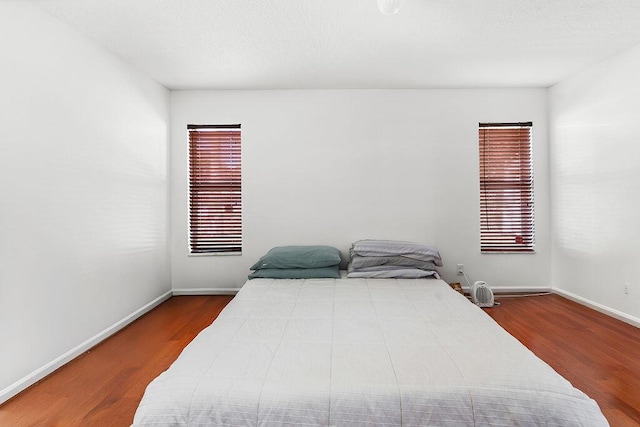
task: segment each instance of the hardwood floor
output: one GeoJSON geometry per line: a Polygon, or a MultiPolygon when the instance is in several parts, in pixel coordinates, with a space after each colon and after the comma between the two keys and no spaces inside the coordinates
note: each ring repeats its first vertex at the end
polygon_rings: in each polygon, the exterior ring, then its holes
{"type": "MultiPolygon", "coordinates": [[[[168,367],[187,343],[214,319],[231,298],[227,296],[175,296],[115,335],[14,398],[0,406],[0,426],[129,426],[147,384],[168,367]]],[[[521,298],[497,298],[503,305],[486,310],[495,320],[566,378],[597,401],[612,426],[640,426],[640,330],[556,295],[521,298]]]]}
{"type": "Polygon", "coordinates": [[[171,298],[127,327],[7,402],[0,407],[0,426],[129,426],[139,402],[148,383],[168,367],[176,358],[184,347],[205,327],[211,323],[232,297],[228,296],[181,296],[171,298]]]}
{"type": "Polygon", "coordinates": [[[590,309],[557,295],[542,296],[519,298],[496,298],[503,305],[486,310],[499,324],[579,389],[598,402],[601,409],[611,426],[640,426],[640,329],[590,309]]]}

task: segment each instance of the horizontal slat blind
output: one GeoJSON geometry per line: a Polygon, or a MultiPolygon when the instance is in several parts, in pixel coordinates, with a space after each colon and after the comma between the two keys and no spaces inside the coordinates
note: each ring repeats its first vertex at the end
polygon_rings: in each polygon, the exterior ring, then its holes
{"type": "Polygon", "coordinates": [[[501,123],[481,124],[479,129],[480,191],[481,252],[534,252],[535,237],[531,129],[532,123],[517,123],[513,124],[501,123]]]}
{"type": "Polygon", "coordinates": [[[194,254],[211,253],[240,253],[242,249],[242,200],[241,171],[241,133],[238,125],[219,126],[221,125],[203,126],[189,125],[189,221],[190,252],[194,254]]]}

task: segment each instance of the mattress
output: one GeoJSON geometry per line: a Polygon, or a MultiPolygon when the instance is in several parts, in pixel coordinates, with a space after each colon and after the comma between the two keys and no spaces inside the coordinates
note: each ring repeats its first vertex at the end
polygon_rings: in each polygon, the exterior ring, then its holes
{"type": "Polygon", "coordinates": [[[489,426],[608,426],[596,402],[577,389],[505,331],[479,308],[439,279],[343,279],[255,279],[248,281],[215,321],[194,339],[170,368],[149,384],[133,420],[136,426],[166,425],[185,426],[219,425],[240,426],[373,426],[489,426]]]}

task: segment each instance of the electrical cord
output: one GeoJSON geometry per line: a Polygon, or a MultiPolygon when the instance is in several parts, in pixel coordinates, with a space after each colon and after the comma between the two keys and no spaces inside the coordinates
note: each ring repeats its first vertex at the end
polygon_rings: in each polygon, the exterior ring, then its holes
{"type": "Polygon", "coordinates": [[[500,294],[500,298],[511,298],[528,297],[543,296],[553,294],[550,292],[537,292],[539,293],[519,294],[500,294]]]}
{"type": "Polygon", "coordinates": [[[462,274],[468,285],[471,290],[471,284],[468,279],[463,269],[462,274]]]}

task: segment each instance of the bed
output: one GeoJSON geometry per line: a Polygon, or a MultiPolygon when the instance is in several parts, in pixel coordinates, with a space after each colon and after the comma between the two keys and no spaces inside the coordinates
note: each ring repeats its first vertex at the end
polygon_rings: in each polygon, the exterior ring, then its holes
{"type": "Polygon", "coordinates": [[[248,281],[215,321],[191,342],[172,366],[149,385],[135,415],[134,426],[168,425],[183,426],[221,425],[238,426],[351,426],[364,425],[397,426],[608,426],[596,402],[577,389],[505,331],[485,313],[440,279],[348,278],[343,270],[339,278],[289,279],[258,278],[248,281]]]}

